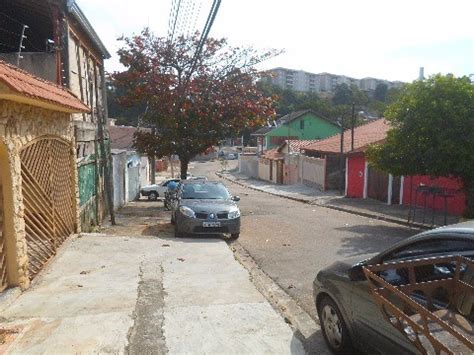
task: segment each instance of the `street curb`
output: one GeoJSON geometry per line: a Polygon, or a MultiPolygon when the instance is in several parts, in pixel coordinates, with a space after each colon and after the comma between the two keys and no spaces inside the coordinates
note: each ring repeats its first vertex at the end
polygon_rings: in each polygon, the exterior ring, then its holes
{"type": "Polygon", "coordinates": [[[249,273],[252,282],[257,289],[269,302],[276,311],[283,316],[286,322],[295,330],[295,334],[300,340],[307,351],[310,352],[312,334],[320,330],[319,320],[315,320],[305,311],[278,285],[261,269],[247,250],[237,241],[229,241],[228,244],[236,259],[249,273]]]}
{"type": "Polygon", "coordinates": [[[307,204],[330,209],[351,214],[373,219],[381,220],[387,222],[405,226],[411,228],[428,230],[434,228],[431,226],[419,223],[410,223],[406,221],[393,218],[382,215],[373,214],[354,210],[346,208],[328,204],[315,203],[314,201],[283,195],[267,191],[247,185],[236,180],[230,178],[221,173],[217,172],[216,173],[217,176],[237,185],[253,190],[269,194],[278,197],[284,198],[295,201],[307,204]]]}

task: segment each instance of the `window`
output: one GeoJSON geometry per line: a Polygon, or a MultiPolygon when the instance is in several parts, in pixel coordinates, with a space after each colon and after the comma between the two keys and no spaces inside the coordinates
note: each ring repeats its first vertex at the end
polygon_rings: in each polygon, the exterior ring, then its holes
{"type": "Polygon", "coordinates": [[[305,122],[302,118],[302,120],[300,120],[300,129],[303,130],[305,126],[305,122]]]}
{"type": "Polygon", "coordinates": [[[464,253],[474,252],[474,242],[471,240],[456,238],[450,238],[436,239],[434,238],[430,240],[426,240],[414,243],[394,251],[382,259],[384,262],[391,261],[396,261],[402,259],[414,259],[438,254],[447,255],[456,255],[461,253],[466,254],[464,253]]]}

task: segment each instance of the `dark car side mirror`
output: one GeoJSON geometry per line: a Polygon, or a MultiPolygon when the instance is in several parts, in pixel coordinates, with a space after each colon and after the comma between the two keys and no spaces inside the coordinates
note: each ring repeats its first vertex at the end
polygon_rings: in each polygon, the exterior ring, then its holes
{"type": "Polygon", "coordinates": [[[366,277],[363,271],[363,264],[356,264],[349,269],[349,279],[352,281],[365,281],[366,279],[366,277]]]}
{"type": "Polygon", "coordinates": [[[236,202],[240,201],[240,197],[238,196],[234,196],[233,195],[232,200],[236,202]]]}

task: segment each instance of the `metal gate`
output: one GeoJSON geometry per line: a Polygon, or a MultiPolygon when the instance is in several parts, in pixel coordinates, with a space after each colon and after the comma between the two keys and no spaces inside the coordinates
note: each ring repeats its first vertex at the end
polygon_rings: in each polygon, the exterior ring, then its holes
{"type": "Polygon", "coordinates": [[[5,242],[5,238],[3,234],[3,223],[4,219],[3,208],[3,196],[1,176],[0,177],[0,293],[7,287],[7,267],[5,242]]]}
{"type": "Polygon", "coordinates": [[[369,167],[368,172],[368,197],[374,199],[384,202],[388,202],[388,182],[389,178],[387,174],[372,167],[369,167]]]}
{"type": "Polygon", "coordinates": [[[29,145],[21,151],[22,181],[22,190],[24,199],[26,237],[28,250],[30,279],[34,277],[51,257],[56,254],[57,249],[69,235],[73,234],[76,228],[75,206],[75,194],[72,170],[73,166],[71,162],[72,157],[69,144],[57,138],[44,138],[29,145]]]}

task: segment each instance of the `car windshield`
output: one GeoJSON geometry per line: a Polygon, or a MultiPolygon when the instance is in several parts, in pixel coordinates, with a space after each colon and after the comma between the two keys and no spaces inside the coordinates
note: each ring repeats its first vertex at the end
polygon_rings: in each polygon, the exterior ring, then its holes
{"type": "Polygon", "coordinates": [[[192,184],[184,184],[182,191],[182,198],[185,199],[228,199],[231,197],[228,191],[224,186],[220,184],[198,183],[194,183],[192,184]]]}

